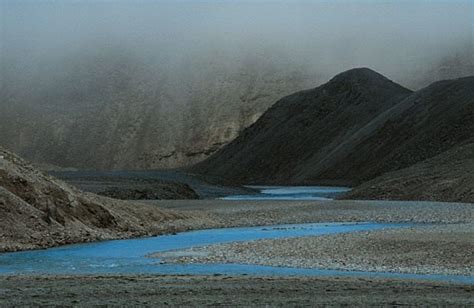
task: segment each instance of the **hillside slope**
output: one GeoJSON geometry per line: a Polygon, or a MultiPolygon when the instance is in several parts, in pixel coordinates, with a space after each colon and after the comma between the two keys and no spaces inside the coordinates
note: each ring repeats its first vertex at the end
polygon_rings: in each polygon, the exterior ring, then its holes
{"type": "Polygon", "coordinates": [[[318,184],[335,184],[356,185],[388,172],[404,168],[435,156],[463,143],[474,136],[474,77],[437,82],[413,94],[390,82],[380,75],[367,69],[357,69],[340,74],[326,84],[313,90],[296,93],[279,101],[253,125],[242,133],[237,139],[215,155],[193,168],[195,172],[230,178],[241,183],[318,184]]]}
{"type": "Polygon", "coordinates": [[[308,175],[313,179],[336,178],[349,178],[353,183],[358,184],[388,172],[408,167],[412,165],[440,154],[466,142],[474,136],[474,77],[467,77],[458,79],[438,82],[414,93],[389,110],[381,114],[368,125],[339,145],[338,149],[332,153],[328,159],[316,163],[308,169],[300,171],[300,175],[308,175]],[[336,163],[326,164],[327,160],[337,158],[336,163]],[[349,152],[343,150],[349,145],[353,149],[349,152]]]}
{"type": "Polygon", "coordinates": [[[349,193],[342,197],[342,199],[376,199],[399,200],[419,200],[474,203],[474,141],[463,145],[457,146],[430,159],[421,162],[407,168],[384,174],[357,187],[349,193]]]}
{"type": "Polygon", "coordinates": [[[62,182],[44,174],[36,170],[20,158],[0,148],[0,251],[9,251],[48,247],[63,244],[117,238],[156,234],[174,231],[180,222],[189,218],[185,215],[138,203],[130,203],[80,192],[62,182]]]}
{"type": "MultiPolygon", "coordinates": [[[[224,177],[241,183],[292,184],[309,182],[316,173],[311,172],[307,174],[303,171],[323,160],[341,144],[373,120],[376,116],[393,107],[404,98],[411,94],[411,91],[389,80],[383,76],[367,68],[360,68],[347,71],[338,75],[325,84],[317,88],[296,93],[283,98],[276,103],[253,125],[247,129],[235,140],[212,157],[191,169],[195,172],[224,177]]],[[[349,180],[344,177],[329,177],[323,180],[349,180]]],[[[349,153],[353,148],[349,147],[344,150],[349,153]]]]}

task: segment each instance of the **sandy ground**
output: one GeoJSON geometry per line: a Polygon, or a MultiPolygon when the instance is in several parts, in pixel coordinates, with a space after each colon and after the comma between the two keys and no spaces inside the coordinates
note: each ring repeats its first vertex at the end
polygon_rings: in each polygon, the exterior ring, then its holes
{"type": "Polygon", "coordinates": [[[439,283],[400,281],[392,280],[341,278],[269,278],[210,276],[155,276],[49,277],[45,277],[0,277],[0,306],[11,305],[59,305],[63,306],[120,305],[160,306],[169,305],[205,306],[203,305],[284,306],[346,305],[371,306],[424,305],[448,305],[469,306],[474,305],[474,286],[452,285],[439,283]]]}

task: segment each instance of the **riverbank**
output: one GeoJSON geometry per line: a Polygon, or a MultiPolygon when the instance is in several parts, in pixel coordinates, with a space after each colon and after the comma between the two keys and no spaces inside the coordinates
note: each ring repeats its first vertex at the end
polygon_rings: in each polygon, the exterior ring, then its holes
{"type": "Polygon", "coordinates": [[[194,276],[47,276],[21,277],[0,277],[0,306],[56,305],[63,306],[122,305],[157,306],[170,305],[174,306],[181,305],[193,306],[216,305],[262,306],[266,305],[291,307],[313,305],[389,306],[400,305],[447,305],[468,306],[474,305],[474,287],[465,285],[452,285],[454,284],[375,279],[337,278],[302,278],[262,277],[194,276]]]}

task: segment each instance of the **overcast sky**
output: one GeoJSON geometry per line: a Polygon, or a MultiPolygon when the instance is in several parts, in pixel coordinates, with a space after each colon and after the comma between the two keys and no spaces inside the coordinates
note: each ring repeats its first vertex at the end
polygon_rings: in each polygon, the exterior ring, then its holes
{"type": "Polygon", "coordinates": [[[368,66],[398,78],[415,66],[424,66],[462,48],[473,48],[474,1],[347,1],[249,0],[162,0],[116,1],[68,0],[44,1],[1,0],[1,49],[2,65],[16,63],[35,65],[46,60],[51,61],[72,54],[86,52],[109,45],[125,47],[142,56],[153,61],[178,62],[185,58],[210,55],[238,60],[243,55],[253,55],[257,57],[272,57],[278,55],[299,65],[335,73],[356,66],[368,66]]]}

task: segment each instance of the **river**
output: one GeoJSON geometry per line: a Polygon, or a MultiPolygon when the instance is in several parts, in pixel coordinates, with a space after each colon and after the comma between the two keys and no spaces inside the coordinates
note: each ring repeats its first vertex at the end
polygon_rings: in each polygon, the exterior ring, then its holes
{"type": "MultiPolygon", "coordinates": [[[[448,281],[461,283],[474,284],[474,277],[468,276],[363,272],[320,269],[308,269],[236,264],[161,264],[159,259],[148,258],[147,256],[153,253],[228,242],[308,236],[314,236],[339,233],[409,227],[414,224],[388,223],[344,223],[318,223],[215,229],[192,231],[169,235],[144,238],[106,241],[90,243],[69,245],[48,249],[0,254],[0,274],[14,275],[25,274],[179,274],[195,274],[251,275],[262,276],[270,275],[293,276],[336,276],[375,277],[448,281]]],[[[260,187],[261,191],[260,197],[267,195],[268,199],[260,198],[266,200],[280,197],[294,200],[308,200],[307,198],[327,198],[344,191],[344,188],[298,187],[260,187]]],[[[238,200],[242,200],[251,196],[242,196],[238,198],[233,197],[238,200]]]]}

